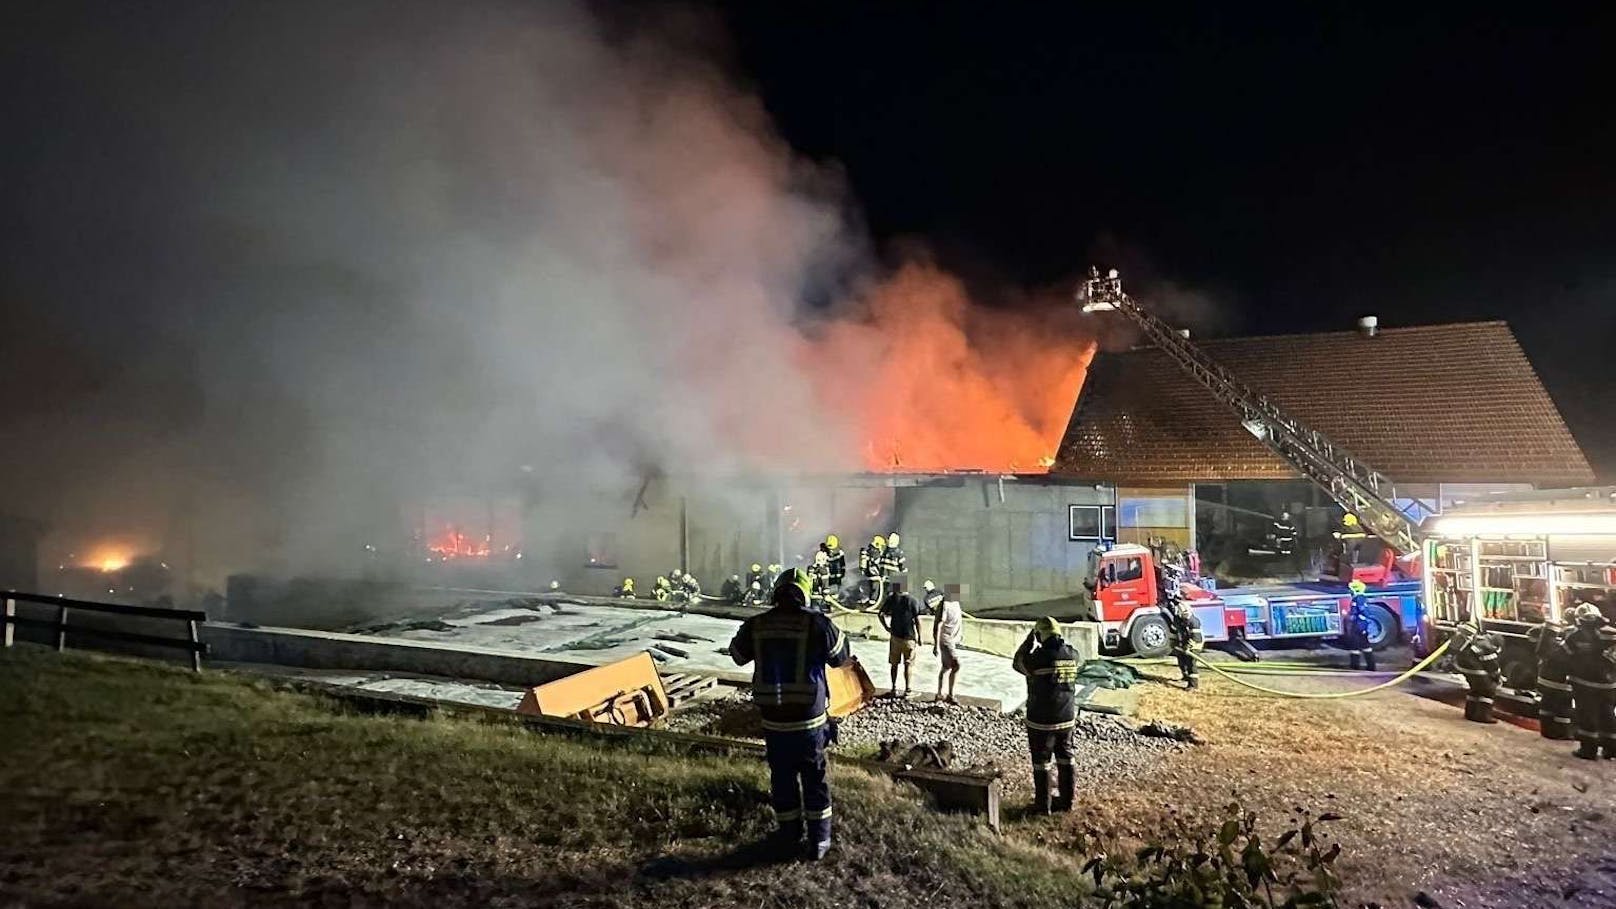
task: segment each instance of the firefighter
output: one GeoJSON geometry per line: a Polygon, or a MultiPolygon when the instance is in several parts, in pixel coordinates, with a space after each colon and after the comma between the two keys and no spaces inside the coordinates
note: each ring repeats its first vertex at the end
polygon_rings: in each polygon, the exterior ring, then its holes
{"type": "Polygon", "coordinates": [[[766,606],[767,596],[760,583],[754,581],[749,586],[746,592],[746,605],[753,606],[766,606]]]}
{"type": "MultiPolygon", "coordinates": [[[[1572,728],[1572,690],[1569,680],[1568,653],[1564,647],[1565,627],[1550,619],[1527,630],[1527,637],[1533,642],[1537,665],[1537,677],[1536,688],[1539,694],[1538,714],[1540,723],[1540,734],[1545,738],[1564,741],[1574,738],[1572,728]]],[[[1577,614],[1574,609],[1567,614],[1573,617],[1577,614]]]]}
{"type": "Polygon", "coordinates": [[[901,539],[899,534],[894,531],[887,536],[879,562],[883,586],[883,596],[893,596],[897,591],[900,577],[907,572],[907,561],[904,553],[900,546],[901,539]]]}
{"type": "Polygon", "coordinates": [[[1577,607],[1574,626],[1564,639],[1573,703],[1575,734],[1579,744],[1575,757],[1592,760],[1599,757],[1602,749],[1605,758],[1616,758],[1616,648],[1616,629],[1606,623],[1598,608],[1589,604],[1577,607]]]}
{"type": "Polygon", "coordinates": [[[653,588],[653,598],[658,601],[664,602],[669,600],[672,596],[673,592],[669,579],[665,576],[658,576],[655,580],[653,588]]]}
{"type": "Polygon", "coordinates": [[[635,583],[633,578],[624,578],[620,584],[613,591],[613,596],[617,598],[635,598],[635,583]]]}
{"type": "Polygon", "coordinates": [[[1187,690],[1198,690],[1198,666],[1196,655],[1204,649],[1204,636],[1200,620],[1187,602],[1175,594],[1169,600],[1167,608],[1163,610],[1163,616],[1167,623],[1172,651],[1187,690]]]}
{"type": "Polygon", "coordinates": [[[796,569],[781,574],[773,589],[771,609],[742,623],[728,650],[738,666],[754,662],[752,695],[761,715],[771,782],[771,801],[779,826],[774,840],[781,849],[796,848],[806,829],[809,859],[822,859],[830,847],[832,806],[826,771],[825,746],[836,739],[828,714],[827,667],[840,667],[852,659],[846,636],[825,616],[809,610],[809,580],[804,572],[796,569]]]}
{"type": "Polygon", "coordinates": [[[886,545],[885,537],[876,535],[870,544],[860,548],[859,565],[863,581],[863,587],[861,593],[861,602],[866,605],[876,604],[881,596],[881,561],[886,545]]]}
{"type": "Polygon", "coordinates": [[[747,589],[753,589],[754,585],[760,588],[764,587],[769,583],[768,579],[763,570],[763,566],[758,563],[752,563],[745,579],[747,589]]]}
{"type": "Polygon", "coordinates": [[[1501,647],[1496,636],[1483,631],[1472,618],[1456,626],[1452,643],[1455,656],[1455,666],[1465,677],[1468,687],[1465,710],[1465,720],[1489,724],[1498,722],[1494,716],[1494,698],[1501,681],[1500,655],[1501,647]]]}
{"type": "Polygon", "coordinates": [[[726,579],[721,587],[720,594],[723,601],[728,604],[738,606],[743,603],[744,593],[739,574],[733,574],[726,579]]]}
{"type": "Polygon", "coordinates": [[[1027,691],[1026,720],[1034,783],[1034,813],[1070,810],[1074,794],[1072,740],[1077,714],[1076,694],[1079,666],[1078,654],[1064,641],[1061,627],[1052,617],[1044,617],[1037,622],[1014,655],[1013,668],[1026,678],[1027,691]],[[1052,801],[1049,767],[1052,756],[1056,765],[1058,790],[1052,801]]]}
{"type": "Polygon", "coordinates": [[[1282,511],[1279,517],[1273,521],[1272,530],[1276,550],[1279,555],[1287,557],[1293,555],[1297,540],[1297,530],[1289,511],[1282,511]]]}
{"type": "Polygon", "coordinates": [[[557,580],[552,580],[548,586],[548,592],[552,594],[558,594],[562,592],[560,582],[557,580]]]}
{"type": "Polygon", "coordinates": [[[681,577],[678,593],[683,604],[688,606],[699,601],[701,597],[701,586],[693,574],[686,572],[681,577]]]}
{"type": "Polygon", "coordinates": [[[828,604],[833,598],[834,590],[830,582],[830,573],[829,558],[826,552],[822,550],[816,551],[813,563],[807,570],[810,579],[811,589],[811,602],[817,607],[824,607],[828,612],[828,604]]]}
{"type": "Polygon", "coordinates": [[[846,569],[846,554],[839,546],[839,537],[833,533],[827,535],[819,549],[827,556],[829,567],[829,581],[833,590],[839,595],[845,581],[846,569]]]}
{"type": "Polygon", "coordinates": [[[1348,650],[1351,670],[1359,670],[1361,657],[1364,669],[1371,672],[1377,671],[1375,652],[1371,644],[1372,626],[1370,621],[1366,596],[1367,587],[1362,580],[1354,579],[1348,585],[1351,596],[1351,602],[1344,622],[1342,644],[1348,650]]]}

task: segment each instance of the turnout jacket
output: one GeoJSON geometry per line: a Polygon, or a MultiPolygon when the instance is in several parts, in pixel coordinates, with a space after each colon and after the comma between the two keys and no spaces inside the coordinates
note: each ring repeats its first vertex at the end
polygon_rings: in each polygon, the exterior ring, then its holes
{"type": "Polygon", "coordinates": [[[1051,637],[1039,645],[1030,635],[1014,655],[1013,665],[1017,672],[1026,676],[1028,697],[1025,724],[1028,729],[1038,731],[1055,731],[1074,728],[1076,719],[1076,695],[1079,661],[1075,650],[1060,637],[1051,637]]]}
{"type": "Polygon", "coordinates": [[[888,576],[902,574],[907,572],[907,561],[901,547],[888,545],[882,552],[879,559],[879,571],[884,576],[888,576]]]}
{"type": "Polygon", "coordinates": [[[1488,677],[1495,683],[1501,679],[1500,654],[1502,649],[1496,635],[1476,631],[1462,624],[1454,635],[1453,644],[1456,650],[1455,667],[1469,679],[1488,677]]]}
{"type": "Polygon", "coordinates": [[[824,614],[788,604],[778,604],[744,622],[729,645],[730,656],[739,665],[754,663],[752,694],[760,712],[765,732],[786,732],[812,730],[826,724],[828,700],[826,667],[841,667],[851,658],[848,639],[824,614]]]}
{"type": "Polygon", "coordinates": [[[846,573],[846,553],[840,548],[831,548],[822,544],[822,549],[826,552],[828,559],[829,582],[834,587],[838,589],[843,585],[846,573]]]}
{"type": "Polygon", "coordinates": [[[1616,649],[1616,627],[1579,622],[1565,637],[1563,646],[1566,653],[1570,682],[1574,685],[1598,689],[1607,689],[1616,695],[1616,649]]]}
{"type": "Polygon", "coordinates": [[[1533,641],[1537,660],[1537,688],[1541,694],[1544,690],[1569,692],[1569,655],[1564,646],[1565,630],[1552,625],[1540,623],[1527,631],[1528,637],[1533,641]]]}

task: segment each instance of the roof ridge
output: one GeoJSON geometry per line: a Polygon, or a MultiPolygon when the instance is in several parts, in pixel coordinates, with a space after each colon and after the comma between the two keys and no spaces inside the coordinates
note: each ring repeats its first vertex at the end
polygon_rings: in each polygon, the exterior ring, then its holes
{"type": "MultiPolygon", "coordinates": [[[[1224,337],[1211,337],[1194,339],[1198,345],[1211,345],[1249,341],[1287,340],[1301,338],[1326,338],[1342,336],[1356,336],[1361,333],[1354,328],[1314,332],[1300,332],[1260,335],[1240,335],[1224,337]]],[[[1435,330],[1502,326],[1514,334],[1506,319],[1494,319],[1463,322],[1432,323],[1404,326],[1380,327],[1377,334],[1405,334],[1435,330]]],[[[1131,348],[1127,351],[1158,349],[1153,345],[1142,347],[1131,348]]]]}

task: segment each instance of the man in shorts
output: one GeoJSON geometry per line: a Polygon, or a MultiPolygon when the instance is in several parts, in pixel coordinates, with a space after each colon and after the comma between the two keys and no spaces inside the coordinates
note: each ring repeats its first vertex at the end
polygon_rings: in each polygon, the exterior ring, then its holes
{"type": "Polygon", "coordinates": [[[938,679],[937,700],[952,704],[956,704],[955,689],[960,663],[957,653],[963,632],[963,614],[961,605],[956,598],[948,597],[945,592],[938,606],[934,608],[933,642],[933,653],[940,658],[941,665],[938,679]],[[947,681],[947,697],[943,695],[945,676],[947,681]]]}
{"type": "Polygon", "coordinates": [[[878,620],[889,635],[889,662],[891,678],[891,695],[895,697],[907,697],[912,690],[912,666],[919,647],[923,643],[919,618],[924,609],[911,593],[901,592],[882,601],[878,615],[878,620]],[[896,686],[900,664],[902,666],[905,685],[904,693],[899,696],[896,686]]]}

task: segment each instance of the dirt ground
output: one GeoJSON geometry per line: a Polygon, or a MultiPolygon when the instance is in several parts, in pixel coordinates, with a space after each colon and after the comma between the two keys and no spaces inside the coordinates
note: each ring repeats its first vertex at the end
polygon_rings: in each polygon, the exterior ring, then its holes
{"type": "MultiPolygon", "coordinates": [[[[1338,867],[1355,902],[1406,907],[1424,893],[1426,903],[1450,908],[1616,907],[1616,761],[1587,762],[1571,757],[1573,746],[1506,723],[1488,726],[1466,722],[1457,708],[1398,690],[1339,700],[1301,700],[1265,696],[1203,670],[1203,688],[1194,694],[1166,684],[1145,685],[1139,715],[1193,726],[1207,744],[1171,754],[1119,792],[1086,794],[1078,813],[1027,833],[1050,845],[1139,840],[1177,815],[1198,821],[1223,814],[1232,802],[1257,813],[1266,827],[1297,811],[1342,816],[1319,826],[1343,846],[1338,867]]],[[[1248,677],[1268,687],[1317,692],[1354,690],[1371,684],[1363,676],[1284,678],[1248,677]]],[[[1268,655],[1325,663],[1340,661],[1340,654],[1323,651],[1268,655]]],[[[1409,662],[1394,655],[1387,663],[1404,669],[1409,662]]]]}

